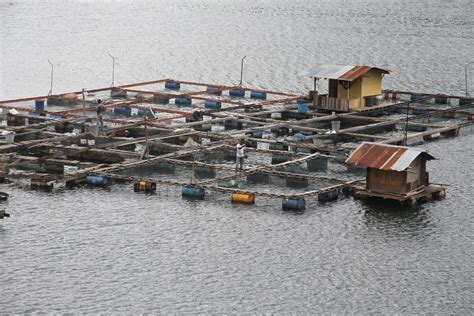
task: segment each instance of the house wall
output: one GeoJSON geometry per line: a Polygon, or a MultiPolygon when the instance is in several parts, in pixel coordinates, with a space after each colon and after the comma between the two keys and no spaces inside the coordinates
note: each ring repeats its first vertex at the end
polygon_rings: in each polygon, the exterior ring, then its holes
{"type": "Polygon", "coordinates": [[[407,174],[405,171],[401,172],[389,170],[388,171],[371,168],[367,168],[367,172],[366,185],[368,190],[383,192],[405,194],[407,190],[406,180],[407,174]]]}
{"type": "Polygon", "coordinates": [[[361,97],[380,95],[382,92],[382,74],[381,70],[373,69],[368,72],[362,76],[361,95],[361,97]]]}
{"type": "Polygon", "coordinates": [[[425,185],[426,167],[426,161],[421,155],[413,161],[407,169],[407,181],[406,186],[408,191],[416,190],[416,189],[425,185]]]}
{"type": "MultiPolygon", "coordinates": [[[[351,84],[350,89],[346,90],[347,89],[344,89],[343,85],[339,83],[337,83],[337,98],[340,99],[348,99],[348,94],[349,96],[349,100],[356,99],[360,99],[362,94],[362,84],[361,86],[362,81],[361,78],[359,78],[351,82],[351,84]]],[[[336,81],[338,80],[333,80],[336,81]]]]}
{"type": "Polygon", "coordinates": [[[366,188],[369,190],[381,192],[405,194],[406,193],[417,189],[425,185],[426,167],[426,161],[423,156],[419,156],[414,160],[406,170],[401,172],[390,170],[382,170],[371,168],[367,168],[366,188]]]}

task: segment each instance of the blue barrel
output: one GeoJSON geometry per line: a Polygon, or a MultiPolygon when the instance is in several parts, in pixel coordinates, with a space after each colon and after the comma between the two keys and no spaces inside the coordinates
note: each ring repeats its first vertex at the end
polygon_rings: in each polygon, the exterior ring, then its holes
{"type": "Polygon", "coordinates": [[[410,101],[416,101],[422,99],[424,96],[421,94],[411,94],[410,97],[410,101]]]}
{"type": "Polygon", "coordinates": [[[263,134],[263,131],[255,131],[251,133],[251,137],[254,138],[262,138],[263,134]]]}
{"type": "Polygon", "coordinates": [[[168,89],[175,90],[179,90],[180,88],[180,83],[178,82],[170,81],[166,81],[165,84],[165,88],[168,89]]]}
{"type": "Polygon", "coordinates": [[[175,104],[191,105],[192,101],[192,99],[191,98],[179,97],[175,99],[175,104]]]}
{"type": "Polygon", "coordinates": [[[220,109],[221,107],[221,102],[209,101],[205,101],[205,108],[210,109],[220,109]]]}
{"type": "Polygon", "coordinates": [[[237,129],[241,129],[242,127],[242,123],[238,121],[230,119],[225,121],[224,124],[226,130],[237,129]]]}
{"type": "Polygon", "coordinates": [[[423,115],[428,113],[428,110],[425,108],[413,108],[412,110],[412,114],[415,115],[423,115]]]}
{"type": "Polygon", "coordinates": [[[229,90],[229,95],[233,97],[245,97],[245,90],[239,89],[231,89],[233,90],[229,90]]]}
{"type": "Polygon", "coordinates": [[[283,210],[293,210],[300,211],[305,209],[306,205],[305,199],[301,198],[297,198],[299,199],[283,199],[282,202],[282,206],[283,210]]]}
{"type": "Polygon", "coordinates": [[[61,120],[59,119],[64,119],[65,117],[64,115],[56,114],[50,114],[49,118],[50,117],[52,119],[56,119],[61,120]]]}
{"type": "Polygon", "coordinates": [[[142,116],[153,117],[153,116],[152,112],[148,109],[139,109],[137,113],[138,116],[142,116]]]}
{"type": "Polygon", "coordinates": [[[222,91],[214,91],[216,90],[220,89],[219,88],[215,86],[208,86],[206,90],[207,92],[208,90],[209,94],[218,95],[222,95],[222,91]]]}
{"type": "Polygon", "coordinates": [[[127,117],[131,116],[131,108],[127,107],[114,107],[114,114],[119,115],[127,116],[127,117]]]}
{"type": "Polygon", "coordinates": [[[205,196],[205,190],[201,188],[197,188],[190,186],[183,186],[182,189],[182,196],[183,198],[196,199],[203,200],[205,196]]]}
{"type": "Polygon", "coordinates": [[[102,186],[107,184],[107,178],[102,176],[87,176],[86,179],[86,183],[91,185],[95,185],[102,186]]]}
{"type": "Polygon", "coordinates": [[[43,99],[39,99],[35,100],[35,110],[38,111],[44,111],[45,107],[45,100],[43,99]]]}
{"type": "Polygon", "coordinates": [[[256,99],[260,99],[265,100],[267,98],[267,94],[265,92],[251,91],[250,98],[256,99]]]}
{"type": "Polygon", "coordinates": [[[301,113],[307,113],[308,111],[308,104],[304,103],[299,103],[297,104],[298,110],[298,112],[301,113]]]}

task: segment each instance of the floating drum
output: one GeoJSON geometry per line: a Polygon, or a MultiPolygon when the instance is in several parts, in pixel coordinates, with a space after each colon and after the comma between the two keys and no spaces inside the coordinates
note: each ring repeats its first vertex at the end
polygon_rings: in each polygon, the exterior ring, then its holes
{"type": "Polygon", "coordinates": [[[314,172],[321,171],[325,171],[327,170],[328,160],[327,158],[316,158],[307,161],[307,167],[308,171],[314,172]]]}
{"type": "Polygon", "coordinates": [[[245,90],[239,89],[231,89],[233,90],[229,90],[229,95],[233,97],[245,97],[245,90]]]}
{"type": "Polygon", "coordinates": [[[175,104],[187,105],[191,105],[192,103],[192,102],[191,98],[179,97],[175,99],[175,104]]]}
{"type": "Polygon", "coordinates": [[[272,157],[271,164],[278,164],[286,162],[289,160],[288,156],[283,155],[273,154],[272,157]]]}
{"type": "Polygon", "coordinates": [[[219,186],[223,187],[232,188],[238,188],[239,186],[239,181],[236,179],[231,179],[231,180],[221,183],[219,183],[219,186]]]}
{"type": "Polygon", "coordinates": [[[285,127],[275,127],[277,128],[272,128],[271,131],[273,133],[277,136],[284,136],[289,134],[289,129],[285,127]]]}
{"type": "Polygon", "coordinates": [[[384,95],[384,99],[387,100],[391,100],[393,96],[392,92],[385,92],[384,95]]]}
{"type": "Polygon", "coordinates": [[[156,190],[156,182],[154,182],[143,180],[141,180],[134,183],[134,191],[137,192],[141,192],[139,191],[146,192],[150,192],[148,193],[155,192],[156,190]]]}
{"type": "Polygon", "coordinates": [[[335,191],[331,191],[320,193],[318,195],[318,201],[322,202],[326,202],[333,201],[338,199],[339,191],[337,190],[333,190],[335,191]]]}
{"type": "Polygon", "coordinates": [[[212,125],[211,123],[208,123],[206,124],[194,126],[194,129],[197,131],[211,131],[212,125]]]}
{"type": "Polygon", "coordinates": [[[131,108],[127,107],[114,107],[113,110],[115,115],[119,115],[129,117],[131,116],[131,108]]]}
{"type": "Polygon", "coordinates": [[[428,113],[428,110],[425,108],[413,108],[412,110],[412,114],[415,115],[424,115],[428,113]]]}
{"type": "Polygon", "coordinates": [[[199,178],[215,178],[216,174],[215,170],[211,167],[204,166],[194,167],[194,174],[199,178]]]}
{"type": "Polygon", "coordinates": [[[447,104],[448,102],[448,97],[446,96],[436,96],[435,99],[435,104],[447,104]]]}
{"type": "Polygon", "coordinates": [[[165,88],[168,89],[175,90],[179,90],[180,88],[180,83],[178,82],[170,81],[166,81],[165,84],[165,88]]]}
{"type": "Polygon", "coordinates": [[[265,92],[251,91],[250,98],[256,99],[260,99],[265,100],[267,98],[267,94],[265,92]]]}
{"type": "Polygon", "coordinates": [[[242,123],[236,120],[232,120],[232,119],[230,120],[225,120],[224,125],[226,130],[238,129],[242,129],[242,123]]]}
{"type": "Polygon", "coordinates": [[[276,113],[271,113],[270,118],[273,119],[282,119],[282,113],[278,112],[276,113]]]}
{"type": "Polygon", "coordinates": [[[35,102],[35,110],[38,111],[44,111],[45,107],[45,100],[43,99],[36,99],[35,102]]]}
{"type": "Polygon", "coordinates": [[[183,198],[194,199],[203,200],[205,196],[205,190],[201,188],[197,188],[192,186],[183,186],[182,189],[182,196],[183,198]]]}
{"type": "Polygon", "coordinates": [[[269,176],[268,174],[258,173],[255,173],[247,175],[247,181],[251,183],[269,183],[269,176]]]}
{"type": "Polygon", "coordinates": [[[210,109],[221,109],[221,102],[211,101],[205,101],[205,108],[210,109]]]}
{"type": "Polygon", "coordinates": [[[376,98],[377,97],[367,97],[365,98],[366,100],[366,107],[370,107],[374,106],[376,101],[375,102],[376,98]]]}
{"type": "Polygon", "coordinates": [[[263,131],[255,131],[251,133],[251,137],[254,138],[259,138],[261,139],[263,135],[263,131]]]}
{"type": "Polygon", "coordinates": [[[393,100],[397,100],[401,98],[399,97],[401,97],[399,92],[393,92],[392,97],[393,100]]]}
{"type": "Polygon", "coordinates": [[[231,196],[231,202],[234,203],[253,204],[255,203],[255,195],[253,194],[235,193],[234,192],[231,196]]]}
{"type": "Polygon", "coordinates": [[[139,109],[137,113],[138,117],[139,116],[154,117],[153,113],[148,109],[139,109]]]}
{"type": "Polygon", "coordinates": [[[222,91],[215,91],[220,89],[218,88],[220,87],[212,86],[208,86],[206,90],[209,94],[218,95],[222,95],[222,91]]]}
{"type": "Polygon", "coordinates": [[[154,94],[153,97],[153,101],[154,103],[163,104],[169,104],[169,98],[163,96],[159,94],[154,94]]]}
{"type": "Polygon", "coordinates": [[[302,188],[307,187],[309,183],[308,179],[304,178],[288,177],[286,177],[286,186],[292,188],[302,188]]]}
{"type": "Polygon", "coordinates": [[[285,210],[301,211],[305,209],[306,205],[305,199],[301,198],[294,198],[296,199],[291,198],[287,198],[282,200],[282,209],[285,210]]]}
{"type": "Polygon", "coordinates": [[[176,165],[168,162],[159,162],[153,167],[153,171],[155,171],[159,173],[170,174],[174,174],[176,169],[176,165]]]}
{"type": "Polygon", "coordinates": [[[86,179],[86,183],[90,185],[105,186],[108,182],[107,178],[102,176],[87,176],[86,179]]]}
{"type": "Polygon", "coordinates": [[[471,120],[470,121],[474,120],[474,113],[469,113],[467,116],[467,120],[471,120]]]}
{"type": "Polygon", "coordinates": [[[298,109],[298,113],[307,113],[308,111],[308,104],[304,103],[298,103],[297,105],[298,109]]]}
{"type": "Polygon", "coordinates": [[[423,99],[423,95],[421,94],[411,94],[410,97],[410,101],[417,101],[421,99],[423,99]]]}
{"type": "Polygon", "coordinates": [[[459,104],[460,106],[465,105],[471,104],[473,101],[473,99],[471,98],[460,98],[459,100],[459,104]]]}

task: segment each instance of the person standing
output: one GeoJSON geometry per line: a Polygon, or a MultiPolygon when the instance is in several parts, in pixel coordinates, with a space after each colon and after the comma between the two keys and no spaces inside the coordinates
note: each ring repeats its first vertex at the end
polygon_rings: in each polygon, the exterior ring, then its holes
{"type": "Polygon", "coordinates": [[[242,138],[236,146],[236,165],[235,170],[243,170],[244,159],[245,155],[244,148],[245,150],[245,140],[242,138]]]}
{"type": "Polygon", "coordinates": [[[102,100],[100,99],[97,100],[98,105],[96,110],[97,114],[97,124],[99,127],[99,129],[103,129],[104,125],[103,120],[103,114],[105,113],[106,109],[104,105],[102,104],[102,100]]]}

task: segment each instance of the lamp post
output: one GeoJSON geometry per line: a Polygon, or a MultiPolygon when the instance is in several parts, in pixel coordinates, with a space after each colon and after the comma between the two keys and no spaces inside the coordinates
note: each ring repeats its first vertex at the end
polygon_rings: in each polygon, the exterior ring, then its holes
{"type": "Polygon", "coordinates": [[[470,97],[469,93],[468,92],[468,76],[467,71],[469,66],[473,64],[474,64],[474,62],[471,62],[466,65],[464,71],[465,69],[465,91],[466,97],[470,97]]]}
{"type": "Polygon", "coordinates": [[[113,63],[112,64],[112,82],[111,86],[114,87],[114,77],[115,61],[115,57],[110,53],[107,54],[112,58],[113,63]]]}
{"type": "Polygon", "coordinates": [[[48,96],[51,95],[52,95],[53,86],[54,70],[54,66],[50,59],[48,59],[48,61],[51,66],[51,74],[50,91],[48,92],[48,96]]]}
{"type": "Polygon", "coordinates": [[[243,80],[243,72],[244,64],[244,60],[246,57],[246,55],[242,58],[241,63],[241,70],[240,81],[239,86],[242,86],[243,80]]]}

